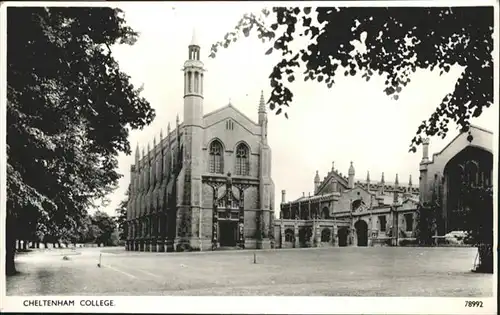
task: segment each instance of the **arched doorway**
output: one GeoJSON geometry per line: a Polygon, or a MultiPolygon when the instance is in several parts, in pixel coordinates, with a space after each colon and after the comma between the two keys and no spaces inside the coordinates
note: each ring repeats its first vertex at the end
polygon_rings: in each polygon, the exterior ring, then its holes
{"type": "Polygon", "coordinates": [[[285,242],[293,243],[294,241],[294,231],[291,229],[286,229],[285,232],[285,242]]]}
{"type": "Polygon", "coordinates": [[[340,247],[344,247],[348,245],[348,230],[346,227],[342,227],[338,229],[338,244],[340,247]]]}
{"type": "Polygon", "coordinates": [[[368,224],[363,220],[358,220],[355,224],[354,226],[356,230],[357,240],[357,246],[367,246],[368,244],[368,224]]]}
{"type": "Polygon", "coordinates": [[[321,232],[321,242],[328,243],[331,241],[331,232],[329,228],[324,228],[321,232]]]}

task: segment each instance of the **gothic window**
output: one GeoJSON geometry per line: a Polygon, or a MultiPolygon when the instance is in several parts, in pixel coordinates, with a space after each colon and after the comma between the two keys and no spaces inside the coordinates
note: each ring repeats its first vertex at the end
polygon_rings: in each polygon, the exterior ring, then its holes
{"type": "Polygon", "coordinates": [[[289,229],[288,228],[285,232],[285,242],[293,242],[294,236],[294,234],[293,230],[289,229]]]}
{"type": "Polygon", "coordinates": [[[282,211],[283,219],[290,219],[291,217],[290,209],[285,209],[282,211]]]}
{"type": "Polygon", "coordinates": [[[173,173],[174,169],[174,163],[175,153],[176,152],[172,151],[170,161],[169,160],[170,164],[170,172],[173,173]]]}
{"type": "Polygon", "coordinates": [[[239,175],[249,175],[249,151],[248,147],[244,144],[242,143],[240,144],[239,144],[236,150],[236,174],[239,175]]]}
{"type": "Polygon", "coordinates": [[[385,232],[386,230],[387,223],[385,214],[384,216],[379,216],[378,219],[380,227],[379,228],[381,232],[385,232]]]}
{"type": "Polygon", "coordinates": [[[219,141],[215,140],[210,144],[209,159],[209,171],[212,173],[223,173],[223,152],[222,145],[219,141]]]}
{"type": "Polygon", "coordinates": [[[469,161],[466,165],[466,176],[467,176],[466,180],[469,185],[478,186],[479,183],[478,172],[479,174],[478,169],[479,169],[477,163],[473,161],[469,161]]]}
{"type": "Polygon", "coordinates": [[[321,242],[330,242],[331,238],[331,233],[330,229],[326,228],[322,230],[321,235],[321,242]]]}
{"type": "Polygon", "coordinates": [[[404,215],[404,219],[406,224],[406,231],[413,231],[413,214],[409,213],[404,215]]]}
{"type": "Polygon", "coordinates": [[[322,211],[322,215],[321,218],[324,219],[328,219],[329,217],[329,209],[326,207],[324,207],[322,211]]]}
{"type": "Polygon", "coordinates": [[[362,200],[360,199],[353,201],[351,210],[353,211],[360,207],[362,202],[362,200]]]}

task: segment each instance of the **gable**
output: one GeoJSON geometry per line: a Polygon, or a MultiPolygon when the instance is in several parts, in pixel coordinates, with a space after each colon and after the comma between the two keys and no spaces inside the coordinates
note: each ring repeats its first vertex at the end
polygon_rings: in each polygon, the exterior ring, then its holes
{"type": "Polygon", "coordinates": [[[321,195],[336,192],[342,192],[348,189],[348,183],[347,179],[341,176],[336,172],[330,171],[320,184],[318,190],[317,195],[321,195]],[[331,183],[335,180],[337,183],[337,189],[336,191],[331,183]]]}
{"type": "Polygon", "coordinates": [[[338,201],[336,201],[334,206],[337,211],[349,211],[353,205],[354,205],[361,209],[366,208],[370,208],[371,206],[376,204],[374,199],[374,195],[368,192],[364,189],[359,187],[355,187],[355,188],[344,191],[341,195],[338,201]]]}
{"type": "Polygon", "coordinates": [[[260,134],[260,126],[254,122],[244,114],[233,106],[231,104],[207,114],[203,116],[204,124],[204,128],[209,128],[214,125],[225,121],[225,120],[230,118],[234,123],[238,125],[242,128],[253,134],[260,134]]]}
{"type": "Polygon", "coordinates": [[[416,209],[418,204],[417,201],[413,200],[414,199],[406,198],[402,203],[401,210],[416,209]]]}
{"type": "Polygon", "coordinates": [[[493,150],[493,134],[489,131],[475,126],[471,126],[470,129],[471,134],[473,137],[472,141],[469,141],[468,136],[468,132],[463,132],[458,135],[447,145],[438,153],[433,154],[433,162],[440,164],[444,167],[445,164],[452,158],[466,147],[469,146],[478,147],[490,152],[494,151],[493,150]]]}

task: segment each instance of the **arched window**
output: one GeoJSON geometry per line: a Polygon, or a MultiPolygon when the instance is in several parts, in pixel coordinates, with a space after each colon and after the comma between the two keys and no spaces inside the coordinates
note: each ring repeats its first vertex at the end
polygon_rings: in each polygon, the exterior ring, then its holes
{"type": "Polygon", "coordinates": [[[329,209],[326,207],[324,207],[322,211],[321,218],[324,219],[328,219],[329,217],[329,209]]]}
{"type": "Polygon", "coordinates": [[[479,169],[477,163],[474,161],[468,161],[465,166],[466,170],[466,177],[467,175],[466,181],[468,185],[474,186],[478,186],[479,182],[479,169]]]}
{"type": "Polygon", "coordinates": [[[321,242],[330,242],[331,238],[331,233],[330,229],[326,228],[322,230],[321,235],[321,242]]]}
{"type": "Polygon", "coordinates": [[[200,76],[200,94],[203,94],[203,73],[201,73],[200,76]]]}
{"type": "Polygon", "coordinates": [[[249,151],[247,146],[243,143],[242,143],[240,144],[239,144],[236,150],[236,174],[239,175],[249,175],[249,151]]]}
{"type": "Polygon", "coordinates": [[[286,209],[282,210],[282,213],[283,219],[290,219],[291,217],[291,213],[290,209],[286,209]]]}
{"type": "Polygon", "coordinates": [[[175,165],[175,153],[176,152],[172,151],[170,161],[170,172],[173,173],[175,165]]]}
{"type": "Polygon", "coordinates": [[[195,93],[199,93],[199,74],[198,72],[194,72],[194,91],[195,93]]]}
{"type": "Polygon", "coordinates": [[[212,173],[223,173],[223,154],[222,145],[219,141],[215,140],[210,144],[209,159],[209,171],[212,173]]]}
{"type": "Polygon", "coordinates": [[[188,72],[188,93],[191,93],[192,91],[192,73],[190,72],[188,72]]]}
{"type": "Polygon", "coordinates": [[[294,234],[293,230],[289,229],[288,228],[285,232],[285,242],[293,242],[294,238],[294,234]]]}
{"type": "Polygon", "coordinates": [[[353,211],[360,207],[362,203],[362,200],[360,199],[356,199],[358,200],[354,200],[352,203],[352,211],[353,211]]]}

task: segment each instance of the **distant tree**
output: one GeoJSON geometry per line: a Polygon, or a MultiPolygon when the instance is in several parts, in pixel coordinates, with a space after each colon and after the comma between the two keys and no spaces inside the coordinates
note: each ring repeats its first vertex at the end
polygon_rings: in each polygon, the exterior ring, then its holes
{"type": "Polygon", "coordinates": [[[270,41],[272,46],[265,53],[280,52],[283,58],[274,67],[269,75],[272,92],[268,102],[271,110],[276,109],[276,114],[283,113],[291,103],[295,94],[285,85],[296,80],[296,76],[302,76],[304,81],[313,80],[331,87],[340,73],[346,76],[360,75],[368,81],[375,75],[386,75],[384,92],[396,99],[411,80],[412,74],[418,69],[439,69],[441,73],[448,72],[451,66],[458,65],[465,68],[453,91],[446,95],[428,120],[421,123],[410,145],[410,151],[415,152],[424,135],[446,137],[450,121],[457,123],[464,131],[468,130],[471,118],[480,116],[484,109],[491,106],[493,99],[493,64],[492,60],[493,40],[493,7],[486,7],[368,7],[321,7],[313,9],[309,7],[276,7],[262,10],[262,14],[245,14],[233,31],[227,33],[223,39],[212,46],[210,56],[214,58],[220,47],[226,48],[243,34],[248,37],[253,29],[263,42],[270,41]],[[307,46],[296,48],[289,44],[300,37],[307,38],[307,46]],[[272,22],[269,26],[266,20],[273,12],[272,22]],[[297,73],[301,66],[305,66],[305,71],[297,73]],[[361,49],[356,49],[355,44],[361,45],[361,49]]]}
{"type": "Polygon", "coordinates": [[[126,192],[125,195],[125,199],[121,201],[116,211],[117,214],[116,219],[119,231],[119,240],[126,240],[128,232],[126,224],[127,216],[127,209],[129,198],[130,191],[130,187],[128,187],[126,192]]]}
{"type": "Polygon", "coordinates": [[[97,235],[96,242],[97,244],[107,246],[111,245],[112,236],[115,231],[117,227],[114,218],[110,216],[106,213],[101,211],[97,211],[91,218],[93,225],[97,228],[100,233],[97,235]]]}
{"type": "Polygon", "coordinates": [[[16,274],[14,261],[16,237],[26,227],[32,232],[60,237],[61,228],[69,231],[80,224],[88,209],[95,206],[95,201],[101,199],[114,189],[121,175],[117,171],[117,158],[119,153],[131,154],[128,136],[131,129],[141,128],[150,123],[156,114],[146,100],[139,95],[141,91],[131,84],[127,75],[120,70],[110,48],[115,44],[133,44],[137,38],[137,33],[127,26],[120,10],[103,7],[9,7],[7,11],[7,208],[6,223],[6,275],[16,274]]]}

